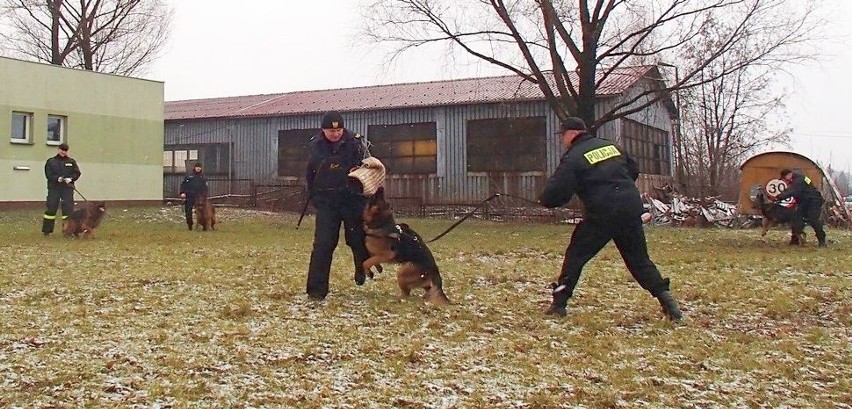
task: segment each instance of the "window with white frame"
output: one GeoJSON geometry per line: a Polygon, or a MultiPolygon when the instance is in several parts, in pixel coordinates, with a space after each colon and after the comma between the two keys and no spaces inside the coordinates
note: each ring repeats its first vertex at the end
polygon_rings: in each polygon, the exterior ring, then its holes
{"type": "Polygon", "coordinates": [[[164,173],[187,173],[186,161],[190,160],[198,160],[198,149],[190,149],[175,147],[171,147],[168,149],[164,150],[164,173]]]}
{"type": "Polygon", "coordinates": [[[65,142],[65,138],[67,118],[68,117],[55,115],[48,115],[47,122],[47,135],[46,140],[48,145],[58,145],[65,142]]]}
{"type": "Polygon", "coordinates": [[[25,112],[12,112],[11,131],[11,143],[31,143],[32,137],[31,132],[32,134],[31,128],[33,120],[33,114],[25,112]]]}
{"type": "Polygon", "coordinates": [[[228,169],[230,165],[230,144],[224,143],[209,143],[207,144],[181,145],[168,145],[164,147],[163,164],[165,174],[175,173],[182,174],[190,170],[195,162],[202,162],[204,173],[208,175],[229,175],[228,169]]]}

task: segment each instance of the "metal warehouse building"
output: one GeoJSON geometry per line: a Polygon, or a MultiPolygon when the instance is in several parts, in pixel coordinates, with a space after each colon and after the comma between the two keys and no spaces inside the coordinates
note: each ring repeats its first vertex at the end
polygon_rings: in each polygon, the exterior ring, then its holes
{"type": "MultiPolygon", "coordinates": [[[[497,191],[534,199],[557,164],[563,150],[554,134],[558,121],[538,87],[515,75],[457,80],[166,102],[165,107],[164,197],[175,197],[188,163],[202,161],[209,178],[230,182],[213,184],[214,194],[233,193],[247,189],[245,182],[256,185],[303,185],[309,139],[317,133],[322,112],[336,110],[343,112],[346,128],[365,134],[373,145],[371,152],[386,164],[389,172],[386,188],[390,196],[415,198],[423,204],[461,204],[478,202],[497,191]]],[[[673,109],[669,99],[627,117],[606,123],[598,130],[598,135],[618,142],[636,158],[643,173],[639,188],[649,189],[650,183],[661,184],[671,178],[673,109]]],[[[600,115],[616,104],[645,90],[659,88],[660,75],[655,66],[621,68],[610,75],[598,86],[597,111],[600,115]]]]}

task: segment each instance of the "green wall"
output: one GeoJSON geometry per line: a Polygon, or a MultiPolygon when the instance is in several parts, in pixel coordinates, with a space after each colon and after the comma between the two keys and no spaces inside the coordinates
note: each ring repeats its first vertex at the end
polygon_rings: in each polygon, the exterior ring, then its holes
{"type": "Polygon", "coordinates": [[[159,82],[66,68],[0,57],[0,165],[0,202],[31,201],[43,201],[46,195],[46,182],[43,169],[45,161],[56,154],[56,146],[46,144],[47,115],[59,115],[67,117],[65,142],[70,145],[69,155],[77,160],[83,174],[76,187],[89,199],[112,200],[160,200],[162,196],[163,106],[163,83],[159,82]],[[11,143],[11,111],[29,112],[33,114],[31,144],[11,143]]]}

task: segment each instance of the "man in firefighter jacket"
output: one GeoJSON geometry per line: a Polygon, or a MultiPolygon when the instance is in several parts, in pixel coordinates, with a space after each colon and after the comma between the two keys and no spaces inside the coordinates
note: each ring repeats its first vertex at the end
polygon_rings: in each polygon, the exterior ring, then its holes
{"type": "Polygon", "coordinates": [[[323,300],[329,292],[329,277],[333,253],[338,243],[340,226],[343,222],[345,242],[351,248],[354,264],[354,279],[357,286],[365,283],[366,275],[363,269],[363,262],[369,257],[364,241],[362,214],[367,199],[359,191],[359,185],[347,176],[350,171],[360,166],[363,159],[369,155],[361,136],[353,133],[344,127],[344,121],[340,112],[332,111],[324,114],[321,120],[321,132],[314,136],[310,143],[310,154],[307,167],[306,178],[309,199],[316,210],[315,228],[313,246],[308,271],[306,291],[311,300],[323,300]]]}
{"type": "Polygon", "coordinates": [[[810,178],[806,176],[793,172],[789,169],[783,169],[780,173],[781,178],[786,182],[787,188],[775,198],[779,202],[791,197],[795,197],[797,204],[797,212],[800,217],[794,217],[791,221],[792,232],[790,245],[800,245],[799,237],[804,230],[804,221],[810,224],[814,230],[817,238],[819,247],[826,247],[826,234],[823,228],[823,223],[821,219],[822,207],[824,200],[821,193],[814,186],[810,178]]]}
{"type": "Polygon", "coordinates": [[[637,282],[659,300],[665,315],[672,321],[680,321],[682,314],[669,289],[669,279],[664,279],[649,257],[641,219],[643,208],[640,192],[634,183],[639,173],[637,163],[623,150],[607,140],[594,137],[588,133],[584,122],[580,118],[570,117],[563,121],[557,134],[566,150],[555,172],[547,181],[538,202],[550,209],[565,204],[576,194],[583,203],[585,210],[582,221],[575,227],[566,251],[558,282],[552,285],[552,303],[546,313],[565,317],[567,300],[572,296],[584,265],[611,240],[615,243],[629,271],[637,282]]]}
{"type": "Polygon", "coordinates": [[[73,200],[74,190],[74,183],[82,175],[75,160],[68,156],[69,145],[63,143],[58,146],[58,151],[57,155],[48,159],[45,165],[45,174],[47,181],[47,188],[48,192],[46,202],[46,210],[43,216],[42,232],[46,237],[53,232],[56,218],[57,211],[61,201],[62,215],[62,220],[66,219],[74,210],[74,204],[73,200]]]}

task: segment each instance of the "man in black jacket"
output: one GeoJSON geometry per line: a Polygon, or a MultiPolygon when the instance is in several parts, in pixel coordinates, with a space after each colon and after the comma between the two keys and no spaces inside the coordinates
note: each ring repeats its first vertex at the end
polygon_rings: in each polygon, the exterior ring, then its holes
{"type": "Polygon", "coordinates": [[[353,277],[357,285],[362,285],[366,278],[362,263],[369,257],[364,241],[365,236],[363,228],[362,214],[366,201],[355,181],[348,177],[348,173],[361,165],[361,161],[369,154],[360,135],[354,134],[345,128],[342,116],[339,112],[333,111],[323,114],[321,121],[321,131],[311,139],[310,154],[306,172],[306,179],[309,198],[316,210],[315,232],[307,279],[306,292],[311,300],[322,300],[327,296],[329,289],[329,277],[333,253],[338,243],[340,226],[343,222],[345,242],[352,249],[355,272],[353,277]]]}
{"type": "Polygon", "coordinates": [[[58,146],[58,151],[57,155],[48,159],[45,165],[45,174],[47,181],[47,188],[48,192],[46,202],[46,210],[43,216],[42,232],[46,237],[53,232],[56,218],[56,214],[61,202],[62,214],[62,220],[66,219],[74,210],[73,196],[74,192],[74,182],[82,175],[75,160],[68,156],[69,145],[63,143],[58,146]]]}
{"type": "Polygon", "coordinates": [[[641,219],[643,208],[639,190],[634,183],[639,173],[637,164],[627,153],[609,141],[591,136],[581,118],[570,117],[563,121],[557,134],[566,150],[555,173],[548,179],[539,201],[545,207],[551,208],[566,204],[576,193],[586,209],[583,219],[575,228],[566,252],[558,282],[553,285],[553,301],[546,313],[565,317],[567,300],[572,296],[584,265],[612,239],[634,279],[645,289],[658,299],[667,317],[673,321],[680,321],[682,314],[669,289],[669,279],[663,279],[659,271],[649,257],[641,219]]]}
{"type": "Polygon", "coordinates": [[[789,169],[783,169],[780,173],[781,179],[786,182],[787,188],[775,198],[779,202],[794,196],[797,203],[797,212],[800,217],[794,217],[791,221],[792,232],[790,245],[800,245],[799,237],[804,230],[804,222],[806,221],[811,225],[815,232],[818,242],[819,247],[826,247],[826,234],[823,228],[823,224],[821,219],[822,207],[824,200],[819,190],[814,187],[810,178],[806,176],[793,172],[789,169]]]}
{"type": "Polygon", "coordinates": [[[206,193],[208,188],[206,179],[202,170],[202,164],[199,162],[194,164],[192,173],[187,174],[180,186],[180,198],[184,200],[184,206],[186,222],[190,231],[193,229],[193,209],[197,196],[202,193],[206,193]]]}

